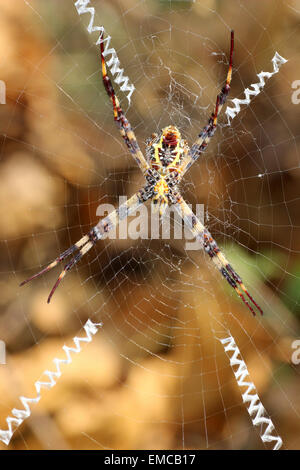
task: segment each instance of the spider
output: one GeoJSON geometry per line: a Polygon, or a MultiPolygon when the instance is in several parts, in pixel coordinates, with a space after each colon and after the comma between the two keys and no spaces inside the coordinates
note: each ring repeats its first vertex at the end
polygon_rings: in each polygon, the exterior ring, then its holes
{"type": "Polygon", "coordinates": [[[57,257],[53,262],[36,274],[21,283],[22,285],[47,272],[69,256],[73,255],[71,259],[65,266],[53,287],[47,301],[49,303],[56,289],[69,270],[101,239],[122,220],[136,211],[139,206],[150,199],[162,216],[167,206],[173,205],[196,239],[201,242],[203,248],[222,275],[255,316],[255,307],[262,314],[262,310],[249,293],[240,277],[230,264],[205,226],[199,221],[180,194],[179,185],[185,173],[204,151],[216,131],[218,116],[229,94],[232,75],[234,40],[234,31],[231,32],[229,67],[225,84],[217,96],[215,108],[209,119],[208,124],[204,127],[193,145],[189,149],[187,142],[181,138],[181,134],[175,126],[171,125],[163,129],[159,135],[153,134],[146,144],[146,159],[143,155],[131,126],[120,106],[119,101],[107,72],[104,54],[103,34],[101,38],[100,45],[103,84],[112,103],[114,119],[127,147],[145,177],[145,185],[134,195],[110,214],[104,218],[77,242],[57,257]]]}

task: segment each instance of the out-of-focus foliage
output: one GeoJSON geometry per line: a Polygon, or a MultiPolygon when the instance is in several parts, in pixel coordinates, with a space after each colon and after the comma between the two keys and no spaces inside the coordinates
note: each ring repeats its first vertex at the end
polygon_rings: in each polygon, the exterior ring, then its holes
{"type": "Polygon", "coordinates": [[[59,383],[46,394],[12,441],[11,448],[66,448],[81,449],[182,448],[184,426],[185,448],[261,448],[261,443],[248,418],[227,359],[214,334],[224,320],[235,337],[258,390],[288,448],[299,448],[299,377],[290,365],[292,341],[298,333],[300,275],[299,270],[300,228],[299,188],[298,109],[290,100],[292,80],[300,78],[295,59],[298,45],[293,39],[298,18],[292,2],[179,1],[94,0],[98,24],[104,24],[136,89],[128,115],[141,143],[157,128],[152,128],[166,119],[182,120],[185,136],[192,140],[206,121],[226,69],[226,59],[213,53],[228,50],[229,28],[236,29],[235,70],[231,97],[240,95],[245,87],[256,80],[255,72],[270,69],[275,45],[289,62],[231,130],[220,129],[211,145],[212,150],[187,177],[183,190],[190,202],[204,203],[213,217],[212,231],[239,272],[248,282],[265,311],[265,319],[254,319],[201,255],[186,257],[182,242],[152,243],[150,254],[143,242],[130,240],[103,241],[98,250],[67,277],[50,305],[45,304],[55,273],[21,289],[17,287],[31,268],[37,270],[75,241],[97,220],[96,209],[100,201],[116,203],[115,195],[133,193],[143,182],[115,129],[108,98],[103,91],[99,75],[99,55],[85,29],[86,19],[79,19],[72,2],[20,0],[0,3],[1,78],[7,85],[7,105],[0,105],[1,152],[0,164],[1,256],[0,338],[7,343],[8,364],[0,367],[0,428],[5,427],[5,418],[18,403],[18,395],[34,396],[33,384],[59,353],[63,344],[69,344],[88,317],[104,321],[103,329],[65,371],[59,383]],[[202,93],[195,105],[190,98],[202,93]],[[230,142],[219,147],[223,136],[230,142]],[[256,174],[266,173],[264,183],[256,174]]]}

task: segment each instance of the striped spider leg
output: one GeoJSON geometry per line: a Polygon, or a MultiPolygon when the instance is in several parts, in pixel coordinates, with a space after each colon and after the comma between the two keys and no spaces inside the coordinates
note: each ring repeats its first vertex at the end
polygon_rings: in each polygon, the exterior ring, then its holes
{"type": "Polygon", "coordinates": [[[49,303],[55,291],[69,270],[93,247],[96,242],[104,237],[104,235],[110,231],[131,214],[135,212],[140,205],[144,203],[149,199],[153,197],[153,183],[152,181],[139,191],[107,216],[100,220],[91,230],[72,246],[62,253],[52,262],[46,267],[36,274],[27,279],[20,284],[20,287],[32,280],[49,271],[68,257],[76,253],[65,266],[54,285],[48,297],[47,303],[49,303]]]}
{"type": "Polygon", "coordinates": [[[172,200],[174,208],[183,220],[185,225],[189,228],[195,237],[196,240],[200,242],[204,250],[209,256],[222,275],[236,292],[252,313],[254,315],[256,314],[254,308],[255,306],[262,315],[263,311],[250,294],[244,284],[240,276],[238,275],[224,255],[220,250],[216,242],[212,237],[210,233],[206,228],[199,220],[178,192],[172,192],[170,196],[172,200]]]}
{"type": "Polygon", "coordinates": [[[219,94],[218,94],[214,111],[209,119],[208,124],[203,128],[195,142],[192,146],[184,160],[180,168],[181,172],[181,179],[185,173],[199,157],[205,150],[216,131],[218,116],[221,110],[227,99],[230,90],[230,86],[232,75],[233,58],[234,44],[234,33],[235,32],[231,31],[231,39],[230,54],[228,71],[226,81],[224,86],[219,94]]]}
{"type": "Polygon", "coordinates": [[[107,73],[107,72],[104,54],[104,45],[103,32],[100,39],[101,60],[102,70],[102,77],[104,86],[107,93],[113,105],[113,109],[114,119],[127,146],[131,154],[140,168],[143,174],[150,170],[150,166],[140,149],[138,142],[129,122],[124,114],[119,102],[117,95],[116,95],[111,81],[107,73]]]}

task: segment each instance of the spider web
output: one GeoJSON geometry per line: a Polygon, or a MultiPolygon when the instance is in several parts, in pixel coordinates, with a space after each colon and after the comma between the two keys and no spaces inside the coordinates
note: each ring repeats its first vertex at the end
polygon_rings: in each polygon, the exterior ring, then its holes
{"type": "Polygon", "coordinates": [[[241,395],[247,390],[237,385],[230,357],[225,352],[221,340],[232,336],[248,369],[259,396],[286,448],[299,448],[299,370],[292,358],[294,341],[299,337],[299,142],[296,113],[300,111],[292,99],[297,64],[296,43],[298,12],[296,2],[273,2],[272,10],[262,2],[226,2],[226,7],[218,1],[90,1],[95,13],[94,23],[105,28],[125,75],[136,88],[129,103],[125,92],[114,86],[143,151],[145,139],[169,124],[176,125],[190,146],[207,120],[227,74],[230,30],[235,29],[234,70],[230,98],[243,98],[245,89],[258,81],[257,74],[262,70],[272,72],[272,59],[276,51],[289,62],[267,82],[259,95],[228,124],[224,111],[215,136],[204,155],[188,170],[181,187],[186,202],[204,205],[204,222],[265,313],[255,319],[226,284],[204,252],[186,249],[186,240],[125,237],[100,241],[66,277],[48,306],[46,299],[59,273],[59,268],[19,290],[18,283],[47,264],[87,232],[99,220],[96,214],[99,204],[119,205],[119,196],[132,196],[144,182],[115,127],[111,106],[101,82],[97,33],[88,34],[89,14],[78,15],[74,2],[25,1],[3,9],[6,40],[15,47],[7,50],[3,75],[7,88],[7,104],[0,107],[3,115],[0,169],[4,183],[1,192],[2,221],[1,238],[1,264],[3,295],[0,321],[0,337],[7,346],[7,365],[1,365],[0,396],[1,429],[12,408],[19,408],[18,396],[35,396],[34,385],[44,369],[53,370],[52,360],[60,355],[61,347],[81,335],[87,320],[104,325],[69,365],[63,367],[59,383],[46,393],[14,435],[10,448],[137,449],[211,449],[272,448],[268,442],[262,442],[263,426],[253,426],[241,395]],[[17,41],[19,30],[23,35],[22,48],[17,41]]]}

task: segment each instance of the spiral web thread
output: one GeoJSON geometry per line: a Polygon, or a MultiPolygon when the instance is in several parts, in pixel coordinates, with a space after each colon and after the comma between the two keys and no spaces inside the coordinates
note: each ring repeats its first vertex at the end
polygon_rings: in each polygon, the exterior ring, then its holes
{"type": "Polygon", "coordinates": [[[126,96],[130,105],[131,102],[131,96],[134,92],[135,88],[133,84],[129,84],[129,78],[123,75],[124,69],[120,69],[120,62],[118,58],[117,54],[114,48],[110,48],[111,36],[107,35],[103,26],[95,26],[94,23],[95,11],[94,7],[88,6],[90,4],[90,0],[77,0],[74,4],[79,15],[86,13],[90,13],[90,21],[87,27],[88,34],[92,34],[94,32],[98,32],[99,36],[96,42],[96,45],[100,45],[103,41],[104,45],[104,58],[111,54],[111,58],[106,62],[107,67],[109,68],[114,80],[116,84],[121,85],[120,88],[122,92],[128,92],[126,96]]]}
{"type": "Polygon", "coordinates": [[[279,69],[283,64],[287,62],[287,60],[281,56],[276,51],[274,57],[272,58],[273,68],[273,72],[265,72],[263,71],[258,74],[259,82],[249,85],[254,89],[246,88],[244,91],[245,98],[243,99],[233,98],[235,99],[231,100],[234,105],[234,107],[227,106],[225,113],[228,119],[228,124],[230,124],[232,119],[241,111],[240,105],[249,105],[251,96],[255,97],[261,92],[264,87],[266,82],[265,79],[270,79],[274,74],[278,73],[279,69]]]}
{"type": "Polygon", "coordinates": [[[50,381],[36,381],[34,385],[37,393],[36,398],[30,398],[22,396],[19,398],[25,409],[18,409],[14,408],[10,413],[14,416],[9,416],[5,419],[8,425],[8,430],[0,430],[0,439],[4,444],[8,445],[15,431],[23,422],[26,419],[31,415],[31,409],[30,405],[38,403],[41,398],[41,389],[44,388],[50,389],[54,387],[62,374],[61,368],[61,364],[70,364],[72,361],[71,353],[77,353],[81,352],[81,347],[80,343],[83,342],[88,343],[92,341],[92,335],[96,334],[98,330],[102,325],[101,323],[94,323],[90,320],[88,320],[83,327],[87,337],[80,337],[74,336],[73,341],[76,347],[71,347],[64,345],[62,348],[65,352],[67,359],[61,359],[55,358],[53,361],[56,367],[56,371],[45,370],[42,375],[47,375],[50,381]]]}
{"type": "Polygon", "coordinates": [[[235,341],[229,331],[229,336],[225,338],[219,339],[230,362],[237,383],[240,388],[247,388],[245,392],[242,393],[242,400],[246,407],[252,421],[253,425],[259,427],[259,432],[261,440],[265,443],[272,443],[273,447],[273,450],[279,450],[282,445],[282,440],[280,436],[276,435],[275,427],[272,421],[264,407],[258,395],[257,390],[254,384],[251,380],[245,361],[243,360],[239,349],[235,342],[235,341]]]}

